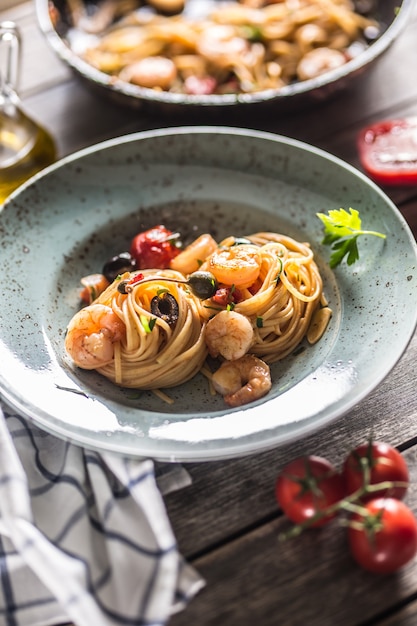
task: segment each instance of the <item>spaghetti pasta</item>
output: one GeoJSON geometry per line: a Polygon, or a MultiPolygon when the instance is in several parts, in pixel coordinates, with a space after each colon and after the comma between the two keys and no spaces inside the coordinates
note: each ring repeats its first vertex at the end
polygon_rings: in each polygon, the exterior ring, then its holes
{"type": "MultiPolygon", "coordinates": [[[[242,299],[234,304],[233,310],[251,319],[255,334],[255,341],[251,348],[251,352],[270,363],[283,359],[295,349],[307,333],[314,311],[320,306],[323,289],[322,279],[309,245],[279,234],[261,232],[247,237],[250,242],[259,246],[261,261],[259,273],[256,282],[256,289],[243,289],[241,293],[242,299]]],[[[214,312],[203,302],[199,302],[199,313],[203,319],[208,319],[214,312]]],[[[233,237],[220,243],[221,248],[233,243],[233,237]]],[[[204,269],[211,264],[207,260],[200,269],[204,269]]]]}
{"type": "Polygon", "coordinates": [[[146,389],[167,388],[183,383],[193,377],[201,368],[206,358],[207,348],[204,339],[204,326],[199,317],[195,298],[178,283],[164,282],[164,278],[184,279],[183,275],[170,270],[160,270],[156,273],[145,269],[143,273],[145,282],[137,283],[136,287],[126,294],[122,294],[116,289],[120,281],[116,281],[97,299],[97,303],[109,304],[113,310],[124,323],[126,327],[126,336],[115,353],[113,361],[97,369],[100,373],[121,386],[146,389]],[[168,289],[178,304],[178,320],[173,328],[165,320],[151,313],[151,300],[168,289]],[[159,277],[156,281],[146,282],[146,276],[159,277]]]}
{"type": "Polygon", "coordinates": [[[85,50],[84,57],[92,66],[112,76],[116,82],[120,80],[155,90],[198,95],[237,93],[250,93],[281,88],[293,82],[307,80],[343,65],[367,45],[367,31],[372,32],[373,39],[378,31],[378,24],[373,20],[357,12],[351,0],[241,0],[220,3],[203,18],[187,14],[187,3],[183,13],[171,16],[150,13],[149,9],[134,11],[98,37],[97,43],[85,50]]]}
{"type": "MultiPolygon", "coordinates": [[[[225,373],[235,367],[241,372],[246,370],[238,362],[249,354],[263,361],[270,385],[268,365],[291,354],[305,337],[316,342],[324,332],[331,314],[323,295],[323,283],[310,246],[278,233],[260,232],[241,239],[227,237],[201,261],[200,270],[188,276],[174,269],[148,269],[123,273],[104,290],[93,303],[78,312],[70,322],[66,338],[66,348],[76,365],[97,371],[120,386],[151,390],[176,386],[190,379],[200,371],[206,374],[208,353],[233,363],[225,373]],[[208,278],[211,285],[196,289],[195,281],[208,278]],[[327,311],[319,324],[316,316],[322,307],[327,311]],[[314,319],[314,331],[309,331],[314,319]]],[[[183,260],[190,264],[190,251],[202,252],[194,242],[175,257],[175,267],[181,267],[183,260]]],[[[257,360],[254,368],[251,361],[249,371],[259,373],[262,369],[257,360]]],[[[259,386],[259,379],[256,387],[265,393],[265,384],[259,386]]],[[[251,397],[251,392],[236,397],[251,397]]]]}

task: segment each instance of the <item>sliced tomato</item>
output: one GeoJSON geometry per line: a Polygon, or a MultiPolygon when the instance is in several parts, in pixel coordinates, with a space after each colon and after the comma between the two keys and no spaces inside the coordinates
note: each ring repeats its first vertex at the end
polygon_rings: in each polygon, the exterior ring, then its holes
{"type": "Polygon", "coordinates": [[[351,494],[364,487],[366,482],[372,485],[388,482],[396,483],[392,487],[363,495],[362,500],[374,499],[383,495],[402,499],[406,493],[409,480],[409,472],[406,462],[400,452],[395,448],[383,442],[375,442],[371,441],[360,445],[350,452],[344,464],[343,473],[346,485],[347,493],[351,494]]]}
{"type": "Polygon", "coordinates": [[[175,237],[174,233],[162,225],[158,225],[148,230],[140,233],[133,238],[130,248],[130,254],[135,259],[137,269],[164,269],[168,268],[171,260],[179,254],[180,250],[177,239],[175,237]]]}
{"type": "Polygon", "coordinates": [[[362,511],[353,515],[349,522],[348,533],[349,546],[352,556],[361,567],[371,572],[385,574],[395,572],[409,562],[417,552],[417,521],[412,511],[401,501],[394,498],[378,498],[367,503],[362,511]]]}
{"type": "Polygon", "coordinates": [[[328,522],[334,515],[325,515],[314,520],[316,516],[321,515],[327,508],[343,499],[345,494],[344,482],[340,474],[330,462],[323,458],[316,456],[307,456],[298,458],[286,465],[277,479],[275,493],[277,501],[286,516],[293,522],[297,524],[311,521],[311,526],[320,526],[328,522]]]}
{"type": "Polygon", "coordinates": [[[378,183],[384,185],[415,185],[417,181],[417,117],[387,120],[379,122],[365,128],[359,133],[357,142],[360,161],[367,174],[378,183]]]}
{"type": "Polygon", "coordinates": [[[242,299],[241,291],[237,288],[223,285],[220,285],[217,289],[215,293],[212,297],[213,302],[221,306],[227,307],[227,305],[239,303],[242,299]]]}

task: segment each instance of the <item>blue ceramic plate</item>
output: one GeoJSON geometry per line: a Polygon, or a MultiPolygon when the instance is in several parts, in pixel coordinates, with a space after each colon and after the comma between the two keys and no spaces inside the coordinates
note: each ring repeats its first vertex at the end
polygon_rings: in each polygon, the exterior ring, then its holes
{"type": "Polygon", "coordinates": [[[170,461],[195,461],[227,458],[264,450],[303,436],[339,417],[359,402],[381,382],[402,355],[415,329],[417,310],[416,248],[413,236],[398,210],[377,186],[353,168],[316,148],[271,134],[238,129],[189,127],[145,132],[109,141],[64,159],[16,191],[0,213],[0,262],[3,274],[0,338],[1,363],[0,385],[4,398],[25,416],[52,433],[91,448],[170,461]],[[205,378],[199,375],[186,384],[168,391],[175,403],[167,404],[149,392],[135,393],[116,387],[95,372],[75,369],[63,351],[65,327],[79,305],[79,277],[99,270],[110,256],[126,249],[134,233],[161,222],[191,238],[210,230],[218,239],[230,234],[240,236],[261,230],[278,231],[311,243],[324,279],[326,296],[334,313],[330,325],[320,343],[272,367],[273,388],[265,399],[237,410],[226,409],[222,398],[211,396],[205,378]],[[386,233],[386,241],[371,236],[360,241],[360,260],[353,266],[342,265],[333,272],[328,267],[329,250],[321,245],[323,230],[316,213],[342,207],[359,209],[365,227],[386,233]]]}

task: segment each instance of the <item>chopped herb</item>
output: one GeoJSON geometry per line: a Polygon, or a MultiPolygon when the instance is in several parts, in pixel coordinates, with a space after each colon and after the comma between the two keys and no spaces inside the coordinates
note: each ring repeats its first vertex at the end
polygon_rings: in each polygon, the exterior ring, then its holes
{"type": "Polygon", "coordinates": [[[146,333],[151,333],[154,327],[156,322],[156,318],[149,318],[144,315],[140,315],[140,320],[143,327],[146,333]]]}
{"type": "Polygon", "coordinates": [[[252,42],[256,42],[263,41],[263,34],[261,29],[257,26],[248,25],[244,25],[241,27],[241,31],[244,38],[252,42]]]}
{"type": "Polygon", "coordinates": [[[387,235],[375,231],[365,230],[362,229],[361,219],[357,210],[350,208],[348,212],[342,208],[338,210],[329,210],[328,215],[321,213],[317,213],[317,217],[324,223],[324,236],[322,243],[326,245],[330,245],[333,251],[330,257],[329,266],[334,269],[337,266],[347,257],[347,264],[351,265],[359,259],[359,253],[357,240],[360,235],[370,235],[379,237],[385,239],[387,235]]]}
{"type": "Polygon", "coordinates": [[[263,326],[263,318],[259,316],[257,316],[256,320],[256,324],[257,328],[262,328],[263,326]]]}
{"type": "Polygon", "coordinates": [[[280,268],[278,273],[275,279],[277,285],[280,279],[281,274],[283,270],[283,264],[282,260],[278,257],[277,257],[280,264],[280,268]]]}

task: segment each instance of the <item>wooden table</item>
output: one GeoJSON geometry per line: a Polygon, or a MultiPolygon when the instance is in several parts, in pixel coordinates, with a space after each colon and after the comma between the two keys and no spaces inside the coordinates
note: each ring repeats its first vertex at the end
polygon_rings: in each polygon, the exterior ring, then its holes
{"type": "MultiPolygon", "coordinates": [[[[339,466],[349,449],[368,439],[369,435],[399,447],[410,465],[412,483],[406,501],[417,514],[417,416],[416,375],[417,341],[415,336],[402,358],[385,381],[367,398],[346,415],[321,431],[285,447],[241,459],[186,466],[194,480],[191,486],[166,497],[166,505],[182,552],[206,580],[207,585],[183,612],[171,618],[171,626],[304,626],[417,625],[417,559],[396,575],[379,577],[361,571],[348,555],[344,530],[335,526],[305,533],[295,540],[279,543],[278,534],[287,525],[274,500],[274,485],[277,474],[284,463],[301,454],[321,454],[339,466]]],[[[14,19],[23,31],[23,69],[20,93],[27,111],[47,127],[55,138],[61,156],[102,140],[141,129],[177,125],[177,120],[151,118],[108,102],[99,102],[51,52],[38,29],[32,4],[26,2],[0,13],[0,19],[14,19]]],[[[364,125],[383,118],[417,114],[417,6],[414,18],[400,38],[376,65],[349,90],[311,110],[268,119],[251,119],[247,126],[276,132],[312,143],[359,167],[355,141],[357,133],[364,125]]],[[[417,188],[387,190],[416,234],[417,230],[417,188]]]]}

